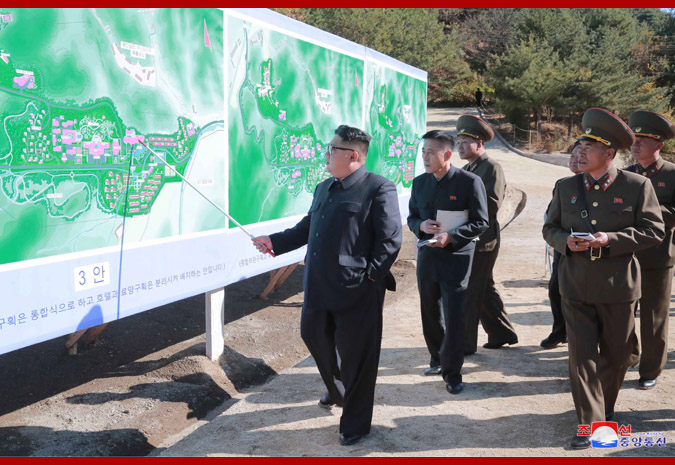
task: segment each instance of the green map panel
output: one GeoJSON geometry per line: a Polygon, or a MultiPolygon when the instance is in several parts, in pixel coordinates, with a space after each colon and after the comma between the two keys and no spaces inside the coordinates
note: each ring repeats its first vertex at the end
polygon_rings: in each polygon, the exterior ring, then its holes
{"type": "Polygon", "coordinates": [[[229,212],[244,225],[306,213],[316,185],[328,176],[325,170],[325,147],[333,137],[337,126],[344,124],[360,127],[362,122],[364,82],[364,61],[266,28],[256,23],[250,23],[231,17],[228,21],[228,84],[227,91],[229,118],[229,212]]]}
{"type": "Polygon", "coordinates": [[[414,177],[421,137],[426,131],[426,82],[369,61],[367,65],[366,92],[367,108],[365,129],[372,137],[366,166],[368,170],[379,173],[396,184],[400,193],[409,191],[414,177]]]}
{"type": "MultiPolygon", "coordinates": [[[[180,220],[181,211],[203,206],[158,202],[159,194],[172,185],[182,188],[181,178],[160,160],[164,160],[183,176],[190,168],[222,156],[222,144],[203,143],[204,139],[218,133],[224,138],[223,12],[217,9],[8,9],[0,8],[0,236],[0,264],[119,245],[124,227],[130,241],[142,241],[180,234],[182,230],[201,231],[225,227],[222,220],[209,220],[187,225],[180,220]],[[166,217],[179,218],[171,228],[164,225],[166,217]],[[155,151],[156,155],[140,144],[141,140],[155,151]]],[[[215,173],[209,183],[222,203],[225,199],[224,174],[215,173]]]]}

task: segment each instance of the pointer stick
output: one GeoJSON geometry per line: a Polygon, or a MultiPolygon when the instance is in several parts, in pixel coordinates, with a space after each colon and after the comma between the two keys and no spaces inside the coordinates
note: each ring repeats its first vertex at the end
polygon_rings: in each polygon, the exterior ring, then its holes
{"type": "MultiPolygon", "coordinates": [[[[204,194],[191,183],[173,167],[169,164],[151,148],[142,141],[138,140],[139,143],[145,147],[152,153],[168,167],[187,184],[195,190],[195,191],[224,215],[252,239],[256,238],[247,230],[243,226],[208,197],[204,194]]],[[[275,257],[275,255],[269,248],[265,251],[273,257],[275,257]]]]}

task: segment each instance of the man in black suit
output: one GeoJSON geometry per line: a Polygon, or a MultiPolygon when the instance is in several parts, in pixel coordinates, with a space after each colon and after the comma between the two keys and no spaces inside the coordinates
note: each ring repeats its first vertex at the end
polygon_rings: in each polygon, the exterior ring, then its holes
{"type": "Polygon", "coordinates": [[[395,290],[395,281],[389,270],[399,252],[402,239],[402,229],[396,186],[388,180],[365,169],[370,136],[359,129],[343,125],[337,128],[326,153],[328,171],[333,176],[318,185],[308,214],[295,226],[279,233],[255,238],[253,243],[262,253],[272,249],[277,256],[308,244],[305,262],[304,286],[305,297],[301,318],[301,335],[314,359],[328,391],[320,400],[320,406],[343,405],[343,411],[340,422],[340,442],[344,445],[354,445],[370,432],[382,333],[382,313],[385,289],[395,290]]]}
{"type": "Polygon", "coordinates": [[[442,374],[447,390],[452,394],[458,394],[463,388],[461,370],[464,358],[465,310],[465,295],[475,248],[475,239],[489,227],[486,191],[481,179],[477,175],[453,167],[450,161],[455,141],[448,131],[433,130],[423,136],[423,159],[426,173],[414,178],[409,207],[408,226],[420,240],[433,239],[437,242],[421,246],[418,255],[417,275],[424,337],[431,356],[430,366],[424,371],[425,375],[442,374]],[[461,212],[466,214],[466,219],[458,220],[458,224],[446,231],[439,220],[439,211],[461,212]],[[444,329],[441,320],[441,306],[443,310],[444,329]]]}

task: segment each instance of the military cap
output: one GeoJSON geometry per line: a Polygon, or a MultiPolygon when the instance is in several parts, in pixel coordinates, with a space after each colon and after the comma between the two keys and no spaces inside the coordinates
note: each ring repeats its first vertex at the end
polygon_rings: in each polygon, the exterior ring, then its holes
{"type": "Polygon", "coordinates": [[[635,136],[648,137],[656,139],[662,142],[668,139],[675,137],[675,125],[665,117],[657,113],[648,111],[635,111],[629,117],[629,125],[635,134],[635,136]]]}
{"type": "Polygon", "coordinates": [[[616,150],[628,148],[633,144],[635,137],[629,126],[615,114],[599,108],[590,108],[584,114],[582,118],[582,126],[585,132],[578,138],[581,140],[592,140],[600,142],[605,145],[616,150]]]}
{"type": "Polygon", "coordinates": [[[459,136],[463,135],[482,140],[484,142],[488,142],[494,138],[494,131],[488,123],[478,117],[471,115],[461,115],[458,119],[456,127],[457,127],[457,135],[459,136]]]}

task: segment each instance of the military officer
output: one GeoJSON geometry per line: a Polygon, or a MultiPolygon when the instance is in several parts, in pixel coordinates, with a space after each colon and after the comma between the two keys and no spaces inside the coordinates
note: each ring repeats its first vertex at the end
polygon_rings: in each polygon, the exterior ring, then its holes
{"type": "Polygon", "coordinates": [[[465,294],[475,247],[474,239],[488,228],[487,200],[484,185],[477,175],[455,168],[450,161],[455,140],[448,131],[433,130],[423,136],[423,158],[426,173],[414,178],[409,206],[408,226],[419,239],[436,239],[435,243],[420,247],[418,258],[417,275],[424,337],[431,357],[430,366],[424,371],[425,375],[441,374],[446,382],[446,389],[452,394],[459,394],[463,388],[461,370],[464,359],[465,307],[465,294]],[[447,231],[441,230],[438,211],[466,212],[466,221],[447,231]]]}
{"type": "Polygon", "coordinates": [[[496,217],[505,194],[506,184],[501,165],[487,156],[484,145],[494,137],[494,133],[489,124],[477,117],[470,115],[461,115],[457,122],[457,143],[459,157],[468,162],[463,168],[481,178],[486,189],[488,206],[489,227],[478,239],[466,293],[466,329],[464,351],[466,355],[475,354],[477,346],[478,323],[481,323],[488,336],[488,342],[482,347],[495,350],[506,344],[514,344],[518,342],[518,337],[510,322],[502,300],[495,287],[493,276],[493,271],[499,251],[500,243],[500,227],[496,217]]]}
{"type": "MultiPolygon", "coordinates": [[[[645,178],[630,172],[617,170],[612,163],[617,150],[630,147],[634,141],[633,131],[614,114],[594,107],[584,113],[582,123],[585,133],[580,137],[579,168],[584,172],[558,182],[543,229],[544,239],[562,255],[559,267],[560,288],[569,346],[569,368],[571,388],[579,424],[588,425],[613,417],[616,398],[630,362],[630,356],[637,342],[634,331],[634,310],[640,295],[640,274],[635,252],[658,244],[663,240],[665,233],[661,210],[652,184],[645,178]],[[572,232],[592,233],[593,237],[577,237],[572,232]]],[[[592,443],[587,436],[574,436],[571,446],[576,449],[587,448],[592,443]]]]}
{"type": "Polygon", "coordinates": [[[658,198],[666,230],[665,238],[660,245],[639,251],[636,255],[640,264],[642,288],[642,295],[639,301],[642,354],[639,367],[639,384],[642,389],[650,389],[654,387],[666,363],[667,353],[668,325],[675,250],[673,234],[675,226],[675,165],[660,158],[660,152],[666,140],[675,137],[675,125],[660,114],[647,111],[636,111],[629,116],[629,125],[637,137],[630,150],[636,162],[627,169],[650,179],[658,198]]]}
{"type": "MultiPolygon", "coordinates": [[[[555,348],[560,344],[567,343],[566,326],[562,309],[562,305],[561,296],[559,288],[558,269],[561,255],[558,251],[554,251],[554,256],[552,266],[551,275],[548,286],[548,292],[551,310],[553,317],[553,324],[551,332],[545,339],[541,341],[540,346],[547,349],[555,348]]],[[[568,167],[575,174],[579,173],[578,162],[578,155],[581,141],[577,140],[574,144],[571,152],[568,167]]]]}

